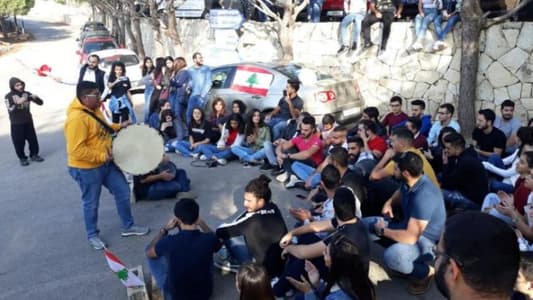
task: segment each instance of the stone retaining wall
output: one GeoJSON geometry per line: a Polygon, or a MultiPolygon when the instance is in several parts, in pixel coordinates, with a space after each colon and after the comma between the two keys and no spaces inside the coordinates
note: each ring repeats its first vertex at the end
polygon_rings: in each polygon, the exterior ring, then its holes
{"type": "MultiPolygon", "coordinates": [[[[432,28],[427,33],[424,51],[416,52],[409,49],[413,41],[414,32],[413,23],[405,22],[393,23],[387,50],[384,55],[377,57],[377,47],[373,47],[363,53],[337,56],[339,22],[313,24],[309,23],[298,23],[293,34],[294,61],[337,73],[350,74],[359,80],[363,95],[368,105],[378,105],[382,111],[387,110],[388,99],[393,95],[398,94],[407,99],[421,98],[429,103],[429,112],[434,113],[440,103],[449,102],[456,104],[458,99],[460,60],[460,23],[453,33],[448,35],[445,41],[448,47],[441,51],[435,52],[430,51],[434,36],[432,28]]],[[[482,33],[478,81],[479,86],[476,107],[491,108],[499,112],[498,106],[504,99],[511,99],[517,103],[516,110],[524,120],[533,116],[533,23],[508,22],[491,27],[482,33]]],[[[261,23],[251,22],[245,23],[238,33],[236,49],[220,48],[220,43],[215,42],[215,34],[206,20],[179,20],[178,29],[183,46],[184,54],[188,60],[193,52],[202,51],[205,57],[210,55],[210,62],[225,63],[224,58],[239,59],[245,61],[269,61],[280,59],[282,55],[275,30],[276,23],[261,23]]],[[[158,47],[150,46],[149,41],[154,39],[148,24],[143,24],[147,54],[152,56],[167,55],[170,44],[165,39],[158,47]]],[[[372,27],[372,39],[376,44],[380,41],[381,26],[377,24],[372,27]]]]}

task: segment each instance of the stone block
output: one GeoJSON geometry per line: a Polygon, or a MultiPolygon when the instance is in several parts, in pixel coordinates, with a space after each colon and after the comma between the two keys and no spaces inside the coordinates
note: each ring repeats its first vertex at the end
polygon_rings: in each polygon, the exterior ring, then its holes
{"type": "Polygon", "coordinates": [[[452,83],[457,84],[459,83],[460,79],[460,74],[458,71],[451,69],[450,69],[445,73],[444,78],[452,83]]]}
{"type": "Polygon", "coordinates": [[[451,103],[455,105],[453,106],[458,107],[454,104],[458,101],[458,96],[448,91],[445,96],[444,98],[444,102],[447,103],[451,103]]]}
{"type": "Polygon", "coordinates": [[[420,71],[416,73],[415,77],[415,81],[420,82],[425,82],[430,84],[434,84],[434,83],[441,78],[442,74],[436,71],[420,71]]]}
{"type": "Polygon", "coordinates": [[[417,82],[415,88],[415,90],[413,94],[413,98],[422,98],[428,89],[430,85],[426,83],[421,82],[417,82]]]}
{"type": "Polygon", "coordinates": [[[379,80],[379,84],[384,87],[392,91],[397,94],[401,94],[402,81],[391,79],[381,79],[383,80],[379,80]]]}
{"type": "Polygon", "coordinates": [[[522,84],[520,83],[516,83],[518,84],[512,85],[507,87],[509,98],[510,99],[514,101],[519,100],[521,96],[522,84]]]}
{"type": "Polygon", "coordinates": [[[504,29],[521,29],[523,24],[522,22],[512,22],[508,21],[498,25],[494,25],[497,26],[503,26],[504,29]]]}
{"type": "Polygon", "coordinates": [[[529,63],[527,64],[523,64],[516,74],[522,83],[533,83],[533,63],[529,63]]]}
{"type": "Polygon", "coordinates": [[[450,65],[452,60],[452,56],[446,55],[441,55],[439,61],[438,68],[437,66],[437,71],[442,74],[444,74],[448,69],[450,65]]]}
{"type": "Polygon", "coordinates": [[[485,53],[495,60],[499,59],[501,56],[509,51],[511,47],[508,44],[501,30],[501,27],[497,26],[492,26],[487,30],[486,37],[486,45],[484,53],[485,53]]]}
{"type": "Polygon", "coordinates": [[[518,82],[518,78],[511,74],[500,62],[496,61],[491,64],[487,70],[486,75],[490,82],[493,87],[498,88],[513,84],[518,82]]]}
{"type": "Polygon", "coordinates": [[[523,98],[527,98],[531,96],[532,96],[532,84],[524,83],[523,85],[522,83],[522,87],[521,96],[523,98]]]}
{"type": "Polygon", "coordinates": [[[424,97],[426,99],[431,99],[440,100],[444,99],[446,94],[448,85],[448,81],[443,79],[438,81],[435,85],[431,86],[425,94],[424,97]]]}
{"type": "Polygon", "coordinates": [[[490,109],[495,111],[497,110],[497,106],[493,103],[492,102],[488,102],[484,101],[483,103],[482,101],[481,109],[490,109]]]}
{"type": "Polygon", "coordinates": [[[487,69],[493,61],[489,56],[484,53],[481,53],[479,60],[479,66],[478,71],[482,73],[485,73],[487,69]]]}
{"type": "Polygon", "coordinates": [[[533,52],[533,22],[525,22],[518,38],[517,46],[521,48],[525,51],[529,53],[533,52]]]}
{"type": "MultiPolygon", "coordinates": [[[[511,73],[516,73],[517,70],[525,63],[526,63],[529,56],[526,52],[519,48],[515,48],[510,51],[501,57],[498,61],[502,63],[511,73]]],[[[533,35],[531,38],[533,39],[533,35]]]]}
{"type": "Polygon", "coordinates": [[[420,70],[420,66],[419,66],[418,62],[415,62],[411,64],[406,64],[402,66],[402,73],[404,77],[408,80],[413,80],[416,78],[415,77],[420,70]]]}
{"type": "Polygon", "coordinates": [[[504,29],[503,32],[504,36],[507,41],[508,45],[512,48],[514,48],[516,45],[520,31],[516,29],[504,29]]]}
{"type": "Polygon", "coordinates": [[[488,80],[484,80],[478,85],[477,92],[478,96],[477,98],[483,101],[493,101],[494,98],[493,89],[488,80]]]}
{"type": "Polygon", "coordinates": [[[481,101],[476,100],[475,103],[475,111],[479,111],[481,109],[482,105],[483,102],[481,101]]]}
{"type": "MultiPolygon", "coordinates": [[[[529,111],[533,110],[533,98],[522,98],[521,101],[522,105],[529,111]]],[[[531,113],[530,114],[531,116],[531,113]]]]}
{"type": "Polygon", "coordinates": [[[396,58],[398,54],[399,51],[394,49],[387,49],[384,53],[384,54],[378,57],[378,59],[388,66],[391,66],[395,65],[396,58]]]}
{"type": "Polygon", "coordinates": [[[389,36],[389,39],[387,43],[387,48],[388,50],[392,49],[399,50],[403,48],[407,45],[406,42],[406,35],[411,35],[411,33],[408,27],[403,24],[399,23],[393,23],[391,27],[391,32],[389,36]]]}
{"type": "Polygon", "coordinates": [[[509,95],[507,89],[508,88],[502,87],[500,88],[498,88],[494,89],[494,102],[496,105],[500,105],[503,101],[509,99],[509,95]]]}
{"type": "Polygon", "coordinates": [[[436,70],[439,64],[440,55],[425,53],[418,55],[418,59],[422,70],[427,70],[431,71],[436,70]]]}
{"type": "Polygon", "coordinates": [[[416,85],[416,83],[412,81],[404,81],[402,84],[400,94],[407,99],[414,98],[414,94],[416,85]]]}
{"type": "Polygon", "coordinates": [[[461,60],[461,51],[459,50],[457,50],[453,56],[452,60],[450,64],[450,69],[452,69],[458,71],[460,70],[461,60]]]}
{"type": "Polygon", "coordinates": [[[366,73],[367,73],[367,77],[372,80],[379,80],[384,78],[388,78],[390,74],[390,70],[389,66],[384,64],[377,59],[375,58],[368,61],[366,73]]]}

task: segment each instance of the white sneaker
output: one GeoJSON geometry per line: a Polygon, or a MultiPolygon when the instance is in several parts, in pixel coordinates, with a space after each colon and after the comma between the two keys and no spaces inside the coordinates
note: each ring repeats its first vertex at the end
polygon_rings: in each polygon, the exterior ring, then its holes
{"type": "Polygon", "coordinates": [[[412,46],[413,50],[418,51],[422,49],[423,47],[423,46],[420,40],[418,38],[412,46]]]}
{"type": "Polygon", "coordinates": [[[288,175],[287,172],[284,172],[280,174],[276,177],[276,180],[283,183],[284,182],[288,179],[288,175]]]}
{"type": "Polygon", "coordinates": [[[200,154],[198,153],[195,153],[191,154],[191,157],[194,159],[198,159],[198,158],[200,154]]]}
{"type": "Polygon", "coordinates": [[[438,40],[433,44],[433,47],[432,47],[434,51],[439,51],[445,48],[446,48],[446,44],[442,41],[438,40]]]}
{"type": "Polygon", "coordinates": [[[292,175],[291,174],[289,181],[285,186],[285,188],[290,189],[295,187],[297,183],[302,182],[304,182],[297,177],[298,176],[292,175]]]}
{"type": "Polygon", "coordinates": [[[223,166],[227,164],[227,160],[223,158],[217,158],[216,161],[217,161],[219,165],[223,166]]]}
{"type": "Polygon", "coordinates": [[[203,153],[200,157],[199,155],[199,159],[203,161],[207,160],[208,159],[203,153]]]}

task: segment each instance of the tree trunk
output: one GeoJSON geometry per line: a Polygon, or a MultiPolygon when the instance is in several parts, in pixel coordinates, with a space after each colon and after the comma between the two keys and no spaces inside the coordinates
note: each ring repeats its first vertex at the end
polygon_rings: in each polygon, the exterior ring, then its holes
{"type": "Polygon", "coordinates": [[[462,41],[461,54],[460,83],[459,98],[457,110],[462,133],[466,138],[470,138],[472,133],[475,128],[476,113],[475,108],[475,102],[477,98],[477,79],[479,59],[479,40],[484,19],[478,0],[465,0],[461,11],[462,23],[462,41]]]}
{"type": "Polygon", "coordinates": [[[133,5],[133,1],[130,0],[129,2],[131,19],[133,27],[133,33],[135,37],[136,46],[137,48],[138,54],[141,58],[142,59],[146,56],[145,52],[144,45],[142,38],[142,33],[140,23],[140,19],[139,15],[135,10],[135,6],[133,5]]]}
{"type": "MultiPolygon", "coordinates": [[[[124,17],[124,24],[125,30],[127,35],[130,40],[131,44],[131,50],[138,54],[139,52],[137,48],[137,43],[135,35],[133,33],[130,15],[129,13],[125,13],[123,19],[124,17]]],[[[128,10],[130,9],[129,7],[128,10]]]]}
{"type": "Polygon", "coordinates": [[[283,52],[283,56],[282,60],[288,62],[292,61],[294,56],[292,39],[294,24],[295,23],[292,19],[292,7],[286,7],[284,13],[283,17],[279,23],[278,21],[279,27],[279,39],[283,52]]]}
{"type": "Polygon", "coordinates": [[[177,20],[175,14],[175,9],[173,3],[173,1],[169,1],[167,0],[167,7],[168,29],[168,36],[171,40],[174,45],[180,45],[181,43],[178,32],[177,31],[177,20]]]}

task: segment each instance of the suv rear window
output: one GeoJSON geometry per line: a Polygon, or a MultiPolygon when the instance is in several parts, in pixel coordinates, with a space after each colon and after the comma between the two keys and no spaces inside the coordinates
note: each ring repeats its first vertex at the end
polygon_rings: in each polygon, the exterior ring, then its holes
{"type": "Polygon", "coordinates": [[[83,51],[85,53],[91,53],[97,51],[111,49],[115,49],[117,48],[114,42],[110,41],[103,41],[99,42],[89,42],[84,44],[83,51]]]}
{"type": "Polygon", "coordinates": [[[101,58],[101,62],[100,65],[102,68],[106,68],[111,66],[114,62],[119,61],[123,63],[126,67],[139,64],[139,61],[136,55],[116,55],[115,56],[105,57],[106,58],[101,58]]]}

